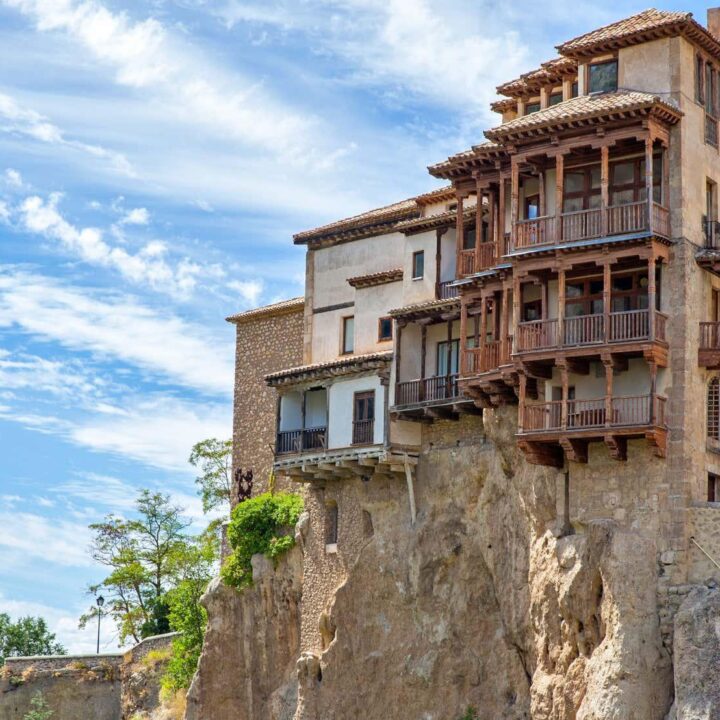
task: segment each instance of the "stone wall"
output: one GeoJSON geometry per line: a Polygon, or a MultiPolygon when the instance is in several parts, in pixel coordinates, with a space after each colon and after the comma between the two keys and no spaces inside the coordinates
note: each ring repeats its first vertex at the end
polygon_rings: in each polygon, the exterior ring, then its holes
{"type": "Polygon", "coordinates": [[[160,678],[174,633],[146,639],[125,653],[75,656],[43,656],[20,658],[8,658],[0,673],[0,720],[21,720],[31,708],[30,701],[40,691],[53,713],[53,720],[77,720],[86,718],[94,720],[128,720],[132,718],[147,717],[159,707],[160,678]],[[147,655],[152,651],[163,658],[150,662],[147,655]]]}
{"type": "Polygon", "coordinates": [[[244,471],[251,467],[254,474],[254,495],[266,491],[272,466],[276,434],[277,392],[265,384],[264,377],[269,373],[301,365],[303,361],[303,318],[304,302],[300,299],[283,303],[234,316],[228,319],[236,325],[236,354],[233,429],[233,473],[240,468],[244,471]]]}

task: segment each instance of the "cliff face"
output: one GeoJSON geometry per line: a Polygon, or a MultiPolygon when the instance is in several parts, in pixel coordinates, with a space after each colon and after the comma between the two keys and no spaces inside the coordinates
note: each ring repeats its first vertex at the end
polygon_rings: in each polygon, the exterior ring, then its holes
{"type": "MultiPolygon", "coordinates": [[[[562,537],[564,474],[527,464],[514,446],[515,409],[507,408],[486,414],[485,423],[476,418],[426,427],[415,486],[418,518],[411,526],[407,485],[385,479],[328,481],[325,488],[310,490],[336,500],[340,508],[351,507],[349,524],[371,526],[340,565],[325,593],[317,593],[313,568],[320,566],[317,519],[310,518],[304,528],[304,579],[301,572],[300,547],[276,571],[262,570],[255,587],[240,594],[215,586],[208,593],[210,626],[199,674],[191,690],[187,720],[237,718],[298,720],[385,719],[390,714],[411,720],[456,720],[472,705],[483,718],[551,720],[664,720],[674,696],[671,653],[661,634],[658,584],[659,528],[640,488],[661,480],[661,470],[642,441],[632,445],[627,465],[603,459],[600,446],[591,469],[571,468],[571,515],[575,533],[562,537]]],[[[323,504],[309,497],[310,515],[323,504]]]]}
{"type": "Polygon", "coordinates": [[[199,668],[187,695],[186,720],[258,720],[262,718],[277,720],[292,720],[296,708],[297,685],[295,665],[299,654],[300,603],[302,578],[302,558],[300,548],[294,548],[283,560],[275,572],[271,563],[262,556],[253,557],[254,586],[240,593],[223,585],[219,579],[213,581],[203,597],[209,619],[199,668]]]}

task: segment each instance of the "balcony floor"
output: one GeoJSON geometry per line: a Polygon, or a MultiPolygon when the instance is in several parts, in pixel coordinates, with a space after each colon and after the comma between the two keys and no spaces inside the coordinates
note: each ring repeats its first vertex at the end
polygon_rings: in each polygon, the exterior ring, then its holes
{"type": "Polygon", "coordinates": [[[424,401],[405,405],[397,405],[390,408],[390,417],[394,420],[398,419],[408,421],[420,422],[429,424],[438,419],[458,421],[461,415],[482,415],[482,409],[477,406],[472,398],[466,397],[456,397],[454,398],[424,401]]]}

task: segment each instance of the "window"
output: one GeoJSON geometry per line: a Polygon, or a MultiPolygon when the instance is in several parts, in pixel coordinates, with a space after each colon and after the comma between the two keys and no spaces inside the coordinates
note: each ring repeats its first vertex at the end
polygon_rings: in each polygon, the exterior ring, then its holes
{"type": "MultiPolygon", "coordinates": [[[[646,200],[645,163],[645,158],[638,158],[612,163],[610,167],[610,195],[609,200],[611,206],[622,205],[646,200]]],[[[658,156],[653,159],[653,200],[659,203],[661,199],[662,183],[662,157],[658,156]]]]}
{"type": "Polygon", "coordinates": [[[716,441],[720,440],[720,380],[715,376],[708,384],[707,397],[707,435],[708,439],[716,441]]]}
{"type": "Polygon", "coordinates": [[[342,354],[351,354],[354,350],[354,316],[349,316],[342,319],[342,354]]]}
{"type": "Polygon", "coordinates": [[[612,60],[604,62],[593,64],[588,67],[588,93],[600,93],[609,92],[617,90],[618,84],[618,60],[612,60]]]}
{"type": "Polygon", "coordinates": [[[710,63],[706,63],[705,68],[705,95],[704,102],[706,112],[714,117],[716,116],[716,71],[710,63]]]}
{"type": "Polygon", "coordinates": [[[524,202],[524,215],[525,219],[535,219],[539,217],[540,211],[540,196],[536,193],[535,195],[527,196],[524,202]]]}
{"type": "Polygon", "coordinates": [[[565,315],[569,318],[595,314],[601,314],[603,311],[603,280],[601,278],[573,281],[569,281],[566,286],[566,304],[565,315]]]}
{"type": "Polygon", "coordinates": [[[695,85],[695,101],[701,104],[704,104],[704,62],[701,56],[697,55],[696,60],[695,85]]]}
{"type": "Polygon", "coordinates": [[[564,178],[563,212],[572,212],[600,207],[601,201],[601,172],[599,164],[591,166],[566,170],[564,178]]]}
{"type": "Polygon", "coordinates": [[[325,542],[326,546],[336,546],[338,541],[338,523],[339,515],[337,502],[332,501],[325,502],[325,542]]]}
{"type": "Polygon", "coordinates": [[[437,371],[436,375],[439,377],[457,374],[459,367],[459,340],[451,340],[450,349],[450,364],[448,367],[448,345],[447,341],[437,342],[437,354],[436,363],[437,371]]]}
{"type": "Polygon", "coordinates": [[[637,272],[612,277],[611,288],[611,312],[624,312],[635,310],[648,309],[648,280],[647,271],[635,271],[637,272]]]}
{"type": "Polygon", "coordinates": [[[541,109],[541,105],[539,101],[537,102],[533,102],[525,104],[525,115],[528,115],[537,112],[541,109]]]}
{"type": "Polygon", "coordinates": [[[549,100],[549,106],[553,106],[559,104],[563,101],[563,96],[562,92],[557,92],[559,93],[554,93],[550,95],[549,100]]]}
{"type": "Polygon", "coordinates": [[[574,81],[572,85],[571,92],[571,97],[573,98],[578,97],[579,91],[579,85],[578,81],[574,81]]]}
{"type": "Polygon", "coordinates": [[[378,341],[382,342],[392,340],[393,334],[393,322],[391,317],[381,317],[378,322],[378,341]]]}
{"type": "Polygon", "coordinates": [[[717,215],[716,211],[717,193],[717,184],[707,178],[706,183],[706,221],[712,221],[716,219],[717,215]]]}
{"type": "Polygon", "coordinates": [[[418,251],[413,253],[412,260],[412,279],[420,279],[424,277],[424,251],[418,251]]]}
{"type": "Polygon", "coordinates": [[[353,425],[352,444],[372,444],[374,439],[374,425],[375,391],[365,391],[354,393],[353,416],[353,425]]]}

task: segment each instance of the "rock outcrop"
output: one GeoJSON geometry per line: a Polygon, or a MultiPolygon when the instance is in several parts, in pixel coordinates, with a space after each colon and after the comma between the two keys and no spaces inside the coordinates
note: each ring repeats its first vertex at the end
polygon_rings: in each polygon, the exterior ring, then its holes
{"type": "Polygon", "coordinates": [[[240,592],[226,586],[218,579],[213,581],[203,597],[203,602],[208,611],[209,620],[199,668],[187,696],[186,720],[292,720],[297,702],[297,685],[296,664],[300,651],[300,604],[302,585],[302,554],[297,546],[280,560],[277,570],[263,555],[253,557],[253,586],[240,592]]]}

